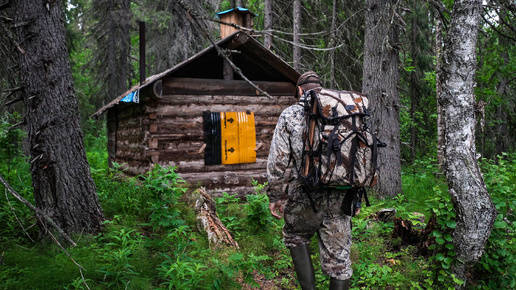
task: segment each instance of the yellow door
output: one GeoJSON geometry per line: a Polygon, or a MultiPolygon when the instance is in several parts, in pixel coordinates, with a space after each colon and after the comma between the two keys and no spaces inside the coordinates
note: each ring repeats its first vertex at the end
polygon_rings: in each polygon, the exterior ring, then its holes
{"type": "Polygon", "coordinates": [[[256,163],[256,150],[255,152],[256,140],[254,114],[248,111],[248,112],[220,112],[221,126],[221,142],[222,164],[256,163]]]}

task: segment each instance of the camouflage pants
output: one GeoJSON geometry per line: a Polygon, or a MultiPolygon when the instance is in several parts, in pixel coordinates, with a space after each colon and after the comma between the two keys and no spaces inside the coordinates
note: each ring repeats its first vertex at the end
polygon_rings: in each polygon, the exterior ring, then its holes
{"type": "Polygon", "coordinates": [[[351,243],[351,217],[343,213],[342,204],[344,193],[335,191],[331,192],[328,198],[328,193],[312,193],[315,207],[317,211],[315,213],[310,201],[305,193],[300,188],[289,193],[289,199],[286,205],[284,214],[285,224],[283,228],[283,232],[284,242],[287,247],[293,247],[305,244],[309,244],[312,236],[317,233],[321,264],[322,269],[324,274],[337,279],[342,280],[349,279],[353,272],[351,265],[350,253],[351,243]]]}

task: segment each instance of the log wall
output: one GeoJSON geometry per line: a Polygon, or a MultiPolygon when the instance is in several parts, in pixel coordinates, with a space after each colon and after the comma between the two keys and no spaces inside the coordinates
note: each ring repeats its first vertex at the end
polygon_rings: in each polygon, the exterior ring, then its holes
{"type": "MultiPolygon", "coordinates": [[[[229,81],[225,84],[216,82],[217,89],[213,89],[213,84],[205,86],[199,85],[199,79],[189,83],[189,79],[172,79],[160,85],[159,95],[147,93],[140,104],[118,105],[118,126],[108,125],[113,130],[117,130],[116,139],[116,162],[126,163],[130,174],[144,173],[154,163],[164,166],[175,166],[181,177],[194,187],[203,186],[214,193],[229,192],[243,196],[254,192],[251,182],[252,178],[262,183],[266,181],[266,167],[270,143],[278,117],[285,108],[295,103],[293,84],[285,83],[276,84],[268,87],[280,89],[268,91],[273,97],[257,96],[255,90],[247,90],[239,88],[249,86],[241,81],[229,81]],[[204,165],[203,111],[222,112],[237,112],[251,110],[255,117],[257,163],[226,165],[204,165]],[[179,80],[182,89],[177,89],[179,80]],[[195,89],[188,90],[189,85],[195,89]],[[293,92],[286,95],[286,91],[293,92]],[[224,86],[227,91],[224,95],[224,86]],[[239,94],[235,95],[236,90],[239,94]]],[[[113,122],[115,116],[112,112],[108,117],[108,123],[113,122]]],[[[110,158],[112,153],[110,148],[110,158]]]]}
{"type": "Polygon", "coordinates": [[[145,154],[146,146],[146,136],[148,133],[143,129],[144,117],[144,108],[139,104],[128,103],[128,104],[123,103],[108,110],[108,123],[107,127],[108,131],[108,156],[110,165],[114,161],[121,165],[125,172],[134,175],[145,173],[149,168],[150,164],[145,154]]]}

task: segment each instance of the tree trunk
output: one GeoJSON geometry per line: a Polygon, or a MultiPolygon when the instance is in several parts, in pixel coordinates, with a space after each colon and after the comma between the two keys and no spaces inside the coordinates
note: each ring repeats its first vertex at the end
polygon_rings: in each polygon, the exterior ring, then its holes
{"type": "MultiPolygon", "coordinates": [[[[495,151],[490,158],[495,158],[505,152],[509,151],[511,141],[509,129],[509,120],[507,112],[507,108],[514,108],[513,98],[510,97],[508,89],[510,81],[505,74],[498,72],[497,76],[499,80],[497,87],[497,94],[505,100],[507,100],[507,106],[500,106],[496,108],[495,118],[498,122],[494,127],[494,138],[490,140],[495,140],[495,151]]],[[[508,51],[506,50],[500,54],[501,59],[503,59],[503,66],[509,66],[510,58],[508,51]]],[[[498,40],[501,47],[510,47],[511,45],[508,38],[498,35],[498,40]]],[[[507,19],[508,12],[505,6],[501,5],[498,15],[498,19],[507,19]]],[[[502,32],[508,34],[510,33],[510,29],[505,26],[502,30],[502,32]]],[[[486,157],[484,153],[482,157],[486,157]]],[[[487,135],[485,132],[483,136],[487,135]]]]}
{"type": "MultiPolygon", "coordinates": [[[[420,96],[419,83],[418,85],[419,77],[417,74],[417,70],[413,69],[410,73],[409,81],[410,83],[410,95],[411,101],[410,110],[411,126],[410,131],[411,135],[410,146],[410,161],[411,165],[415,160],[416,156],[416,147],[417,141],[416,130],[417,122],[416,118],[417,104],[420,99],[419,94],[420,96]]],[[[411,41],[411,49],[412,65],[415,69],[417,67],[416,58],[417,51],[416,50],[417,44],[417,18],[413,16],[411,27],[412,31],[410,39],[411,41]]]]}
{"type": "Polygon", "coordinates": [[[442,76],[442,93],[440,97],[440,102],[443,106],[446,143],[445,152],[446,168],[445,173],[448,180],[449,190],[455,210],[457,214],[456,220],[457,224],[453,236],[453,243],[457,252],[456,259],[461,262],[454,265],[451,270],[457,277],[466,281],[466,268],[480,260],[485,244],[490,234],[497,213],[488,193],[481,173],[477,163],[475,143],[474,87],[476,64],[476,45],[482,7],[482,0],[456,0],[453,7],[452,18],[443,51],[442,76]]]}
{"type": "Polygon", "coordinates": [[[273,0],[265,0],[264,7],[264,33],[265,31],[264,40],[264,46],[269,49],[271,49],[272,45],[273,36],[272,35],[273,13],[273,0]]]}
{"type": "Polygon", "coordinates": [[[91,38],[94,44],[92,47],[93,53],[91,62],[92,68],[96,73],[95,77],[101,90],[99,94],[91,96],[93,103],[98,107],[110,102],[111,100],[127,90],[131,81],[134,76],[133,68],[130,64],[131,49],[130,26],[134,25],[132,13],[130,7],[132,1],[128,0],[92,0],[88,13],[84,15],[91,22],[90,31],[87,36],[91,38]]]}
{"type": "Polygon", "coordinates": [[[377,131],[379,138],[387,143],[387,147],[379,150],[378,163],[380,167],[379,182],[376,190],[383,196],[393,196],[401,192],[400,132],[400,119],[399,115],[400,105],[398,88],[399,78],[399,62],[398,23],[392,21],[396,8],[390,0],[367,0],[366,24],[364,46],[364,73],[362,90],[371,100],[371,121],[373,130],[377,131]]]}
{"type": "MultiPolygon", "coordinates": [[[[23,89],[22,93],[26,107],[26,117],[31,158],[31,172],[36,206],[49,216],[67,233],[96,233],[100,231],[104,218],[86,157],[79,118],[78,105],[74,90],[65,39],[64,19],[62,2],[33,1],[11,0],[11,11],[15,23],[23,24],[16,28],[17,41],[26,53],[19,53],[19,73],[23,89]]],[[[42,228],[42,234],[46,229],[42,228]]]]}
{"type": "Polygon", "coordinates": [[[293,41],[294,45],[293,48],[293,68],[297,71],[299,71],[301,67],[300,63],[301,61],[301,49],[299,45],[300,43],[301,21],[301,0],[294,0],[293,9],[293,41]]]}
{"type": "Polygon", "coordinates": [[[439,100],[442,93],[441,77],[442,55],[443,36],[442,33],[442,22],[439,15],[437,13],[436,18],[436,81],[437,115],[437,156],[438,166],[441,171],[444,167],[445,130],[443,119],[443,108],[439,100]]]}
{"type": "MultiPolygon", "coordinates": [[[[332,11],[331,29],[330,34],[330,47],[335,47],[336,33],[337,10],[337,4],[338,6],[337,0],[333,0],[332,11]]],[[[334,48],[330,54],[330,80],[331,88],[337,88],[337,85],[335,75],[335,70],[336,72],[335,65],[336,52],[334,48]]]]}

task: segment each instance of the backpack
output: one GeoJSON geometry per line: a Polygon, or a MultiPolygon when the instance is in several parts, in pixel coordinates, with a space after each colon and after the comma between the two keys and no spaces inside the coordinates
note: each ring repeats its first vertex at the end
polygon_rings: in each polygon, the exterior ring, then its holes
{"type": "Polygon", "coordinates": [[[349,91],[340,91],[321,88],[307,91],[304,98],[305,118],[306,125],[303,134],[303,149],[301,166],[299,170],[300,183],[309,189],[331,188],[342,189],[354,189],[351,191],[365,193],[364,187],[373,187],[377,182],[378,177],[377,166],[377,158],[378,148],[387,146],[373,134],[368,131],[368,125],[364,120],[369,114],[368,107],[369,101],[367,97],[360,93],[349,91]]]}

